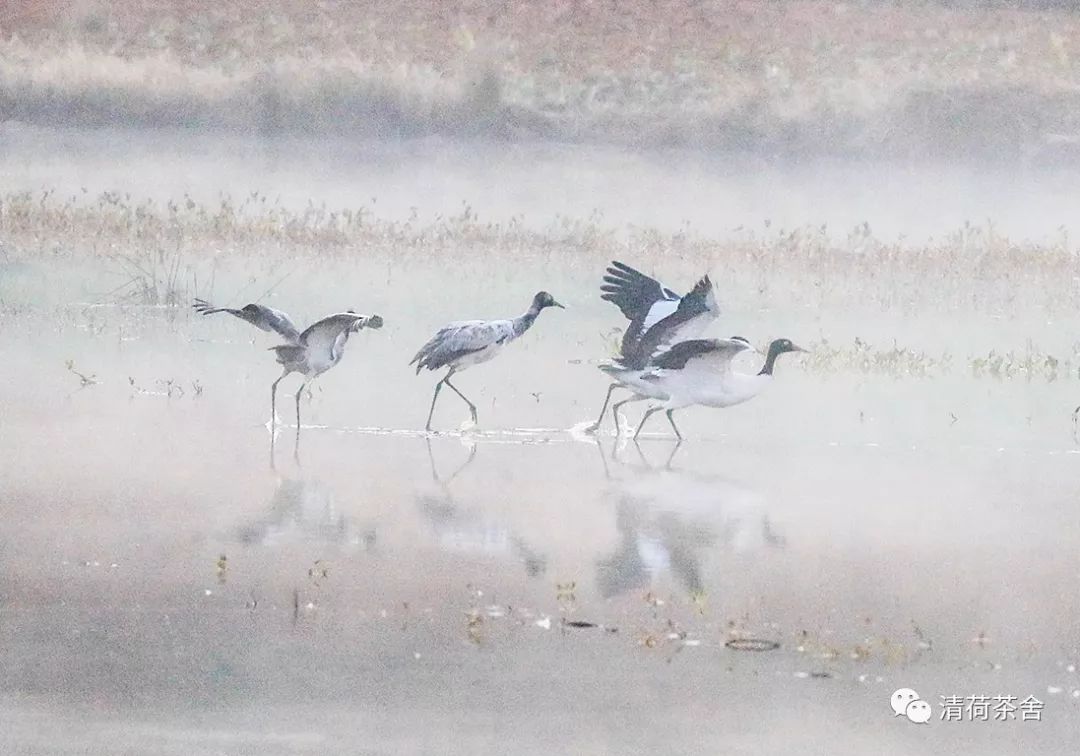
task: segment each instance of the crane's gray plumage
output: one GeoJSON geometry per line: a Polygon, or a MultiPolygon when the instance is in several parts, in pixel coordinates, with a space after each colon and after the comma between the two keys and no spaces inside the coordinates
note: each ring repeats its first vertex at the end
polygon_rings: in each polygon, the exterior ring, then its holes
{"type": "Polygon", "coordinates": [[[249,323],[266,332],[275,332],[291,343],[296,343],[300,337],[299,331],[287,314],[281,311],[261,304],[251,303],[240,309],[220,308],[215,307],[205,300],[195,298],[193,308],[199,313],[206,315],[223,312],[233,315],[249,323]]]}
{"type": "Polygon", "coordinates": [[[239,310],[214,307],[204,300],[196,299],[193,308],[204,315],[225,311],[265,331],[275,331],[290,343],[272,347],[278,363],[283,366],[283,374],[271,385],[271,400],[272,404],[271,423],[276,423],[276,389],[281,380],[293,373],[300,373],[304,379],[296,395],[297,445],[300,432],[300,397],[310,382],[340,362],[350,334],[365,328],[382,328],[383,320],[379,315],[361,315],[351,311],[329,315],[300,332],[285,313],[262,305],[250,304],[239,310]]]}
{"type": "Polygon", "coordinates": [[[501,346],[522,335],[533,323],[535,315],[526,314],[511,320],[484,321],[480,320],[454,322],[439,330],[416,354],[410,364],[415,364],[417,375],[424,369],[434,370],[465,361],[470,357],[476,358],[490,348],[501,346]]]}
{"type": "Polygon", "coordinates": [[[476,320],[454,322],[442,328],[418,351],[409,364],[415,364],[417,375],[424,369],[433,370],[448,367],[448,372],[436,385],[425,430],[431,430],[431,422],[438,395],[444,383],[463,399],[469,407],[473,424],[477,421],[476,406],[458,390],[449,380],[452,375],[474,365],[493,359],[504,346],[523,335],[534,323],[540,312],[547,307],[563,307],[546,291],[536,293],[528,310],[516,318],[490,321],[476,320]]]}
{"type": "Polygon", "coordinates": [[[614,390],[621,387],[634,391],[634,396],[616,403],[612,409],[618,434],[618,410],[627,403],[660,398],[657,387],[642,383],[641,373],[655,356],[662,353],[673,344],[696,337],[721,314],[709,275],[703,276],[687,294],[681,297],[658,281],[619,261],[613,261],[606,271],[601,288],[601,298],[615,304],[630,322],[622,339],[619,352],[611,363],[601,365],[600,369],[615,380],[610,384],[598,418],[586,431],[595,432],[600,426],[614,390]]]}

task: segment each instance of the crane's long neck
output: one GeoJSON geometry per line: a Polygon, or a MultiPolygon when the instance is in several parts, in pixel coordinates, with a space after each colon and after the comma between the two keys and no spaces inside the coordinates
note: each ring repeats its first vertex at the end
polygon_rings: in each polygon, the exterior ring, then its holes
{"type": "Polygon", "coordinates": [[[779,355],[779,352],[773,348],[770,348],[763,366],[757,375],[766,376],[772,376],[776,360],[779,355]]]}
{"type": "Polygon", "coordinates": [[[519,337],[532,327],[541,309],[534,304],[524,313],[513,319],[513,330],[515,338],[519,337]]]}

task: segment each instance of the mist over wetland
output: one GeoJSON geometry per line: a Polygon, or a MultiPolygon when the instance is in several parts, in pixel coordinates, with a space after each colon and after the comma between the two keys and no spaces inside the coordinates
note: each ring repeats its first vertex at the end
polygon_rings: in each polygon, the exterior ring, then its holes
{"type": "MultiPolygon", "coordinates": [[[[1071,160],[1067,78],[1075,74],[1071,11],[897,3],[778,3],[759,14],[739,3],[707,3],[713,18],[673,31],[687,3],[571,12],[419,3],[396,31],[378,4],[315,3],[311,12],[283,0],[272,13],[205,7],[169,12],[133,4],[127,17],[90,3],[64,22],[43,2],[0,21],[0,326],[0,751],[6,754],[667,753],[1073,753],[1080,738],[1077,474],[1080,452],[1080,272],[1074,215],[1080,171],[1071,160]],[[588,433],[609,382],[596,367],[615,353],[627,321],[598,295],[604,268],[621,259],[682,293],[709,272],[723,313],[708,337],[790,338],[809,351],[782,357],[768,392],[744,406],[680,410],[681,445],[659,417],[640,440],[588,433]],[[342,362],[312,383],[294,457],[292,407],[299,376],[282,382],[276,431],[268,423],[276,337],[227,315],[201,316],[190,307],[196,296],[228,308],[256,302],[288,312],[301,328],[332,311],[381,315],[385,326],[352,334],[342,362]],[[438,373],[414,374],[408,359],[445,322],[519,315],[541,288],[562,302],[493,362],[454,376],[480,412],[476,429],[456,396],[440,398],[432,435],[422,431],[438,373]],[[1041,721],[943,721],[942,696],[1036,697],[1041,721]],[[899,688],[914,688],[934,709],[928,726],[895,716],[889,698],[899,688]],[[1003,104],[1020,90],[1036,118],[1006,130],[1003,104]],[[578,39],[634,40],[653,27],[651,41],[621,57],[578,39]],[[930,118],[940,94],[971,106],[971,121],[930,118]],[[977,121],[977,112],[997,113],[995,149],[977,121]]],[[[742,354],[737,369],[757,372],[762,356],[742,354]]]]}

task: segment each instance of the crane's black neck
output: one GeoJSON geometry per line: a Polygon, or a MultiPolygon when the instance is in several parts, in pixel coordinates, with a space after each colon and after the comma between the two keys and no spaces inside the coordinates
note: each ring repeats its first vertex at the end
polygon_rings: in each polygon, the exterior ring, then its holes
{"type": "Polygon", "coordinates": [[[775,344],[771,344],[765,362],[758,375],[772,376],[776,360],[780,353],[775,344]]]}

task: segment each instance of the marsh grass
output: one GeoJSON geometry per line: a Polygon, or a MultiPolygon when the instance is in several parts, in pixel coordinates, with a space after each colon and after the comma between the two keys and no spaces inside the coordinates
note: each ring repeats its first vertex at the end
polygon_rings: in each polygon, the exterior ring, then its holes
{"type": "Polygon", "coordinates": [[[916,314],[960,310],[1002,317],[1017,313],[1072,316],[1080,307],[1080,257],[1064,229],[1048,242],[1017,242],[999,233],[992,224],[967,226],[927,243],[878,239],[865,224],[840,234],[823,227],[749,229],[732,238],[714,239],[685,228],[671,233],[643,227],[612,227],[597,213],[581,219],[559,218],[540,228],[515,218],[505,222],[484,222],[467,203],[454,215],[393,220],[380,217],[369,207],[334,209],[314,203],[295,211],[254,192],[240,199],[225,197],[207,206],[187,197],[164,205],[115,193],[61,197],[49,191],[0,194],[0,233],[9,262],[67,260],[106,266],[119,281],[105,300],[147,305],[183,305],[197,288],[198,276],[211,277],[218,261],[249,259],[271,266],[306,261],[328,266],[354,260],[394,265],[427,264],[443,259],[466,265],[494,258],[524,262],[595,266],[623,258],[661,265],[673,275],[697,276],[706,269],[723,282],[727,299],[752,291],[754,302],[817,309],[859,305],[916,314]]]}
{"type": "Polygon", "coordinates": [[[801,358],[802,369],[815,374],[856,373],[888,377],[930,379],[949,375],[959,370],[968,370],[973,378],[1000,380],[1037,380],[1049,383],[1059,380],[1080,379],[1080,343],[1075,344],[1071,353],[1051,354],[1029,342],[1025,349],[1001,351],[993,350],[985,354],[954,355],[950,352],[931,353],[894,342],[891,347],[878,347],[858,337],[849,344],[834,344],[825,339],[810,344],[808,353],[801,358]]]}

